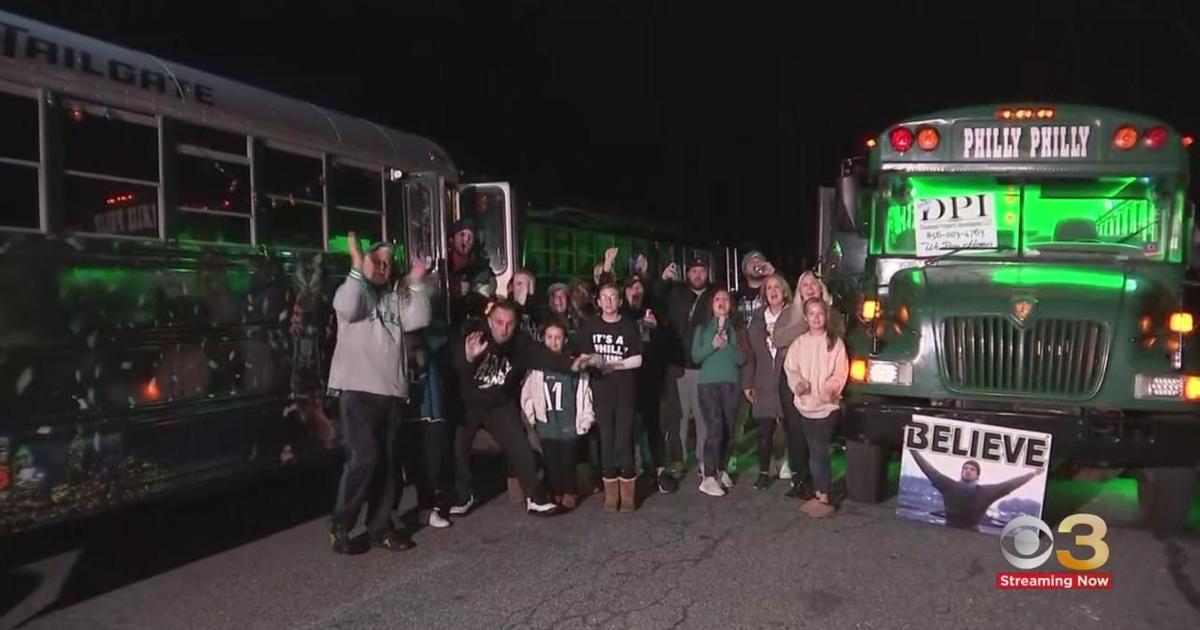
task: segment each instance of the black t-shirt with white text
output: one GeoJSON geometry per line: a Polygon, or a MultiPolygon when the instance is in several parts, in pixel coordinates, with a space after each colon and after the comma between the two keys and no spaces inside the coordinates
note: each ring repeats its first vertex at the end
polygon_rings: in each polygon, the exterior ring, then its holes
{"type": "MultiPolygon", "coordinates": [[[[636,324],[627,317],[622,316],[618,322],[614,323],[605,322],[599,315],[583,324],[576,334],[577,349],[582,353],[602,355],[608,363],[643,354],[643,345],[642,336],[636,324]]],[[[591,381],[591,388],[596,396],[626,397],[632,402],[635,389],[635,379],[633,370],[620,370],[607,375],[598,376],[591,381]]]]}

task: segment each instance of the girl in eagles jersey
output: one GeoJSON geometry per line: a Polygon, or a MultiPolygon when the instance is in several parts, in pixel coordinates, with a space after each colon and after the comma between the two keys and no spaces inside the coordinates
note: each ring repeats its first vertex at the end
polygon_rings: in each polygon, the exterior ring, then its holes
{"type": "MultiPolygon", "coordinates": [[[[587,373],[531,370],[523,382],[521,394],[521,405],[524,417],[535,429],[542,446],[548,488],[552,498],[559,505],[568,510],[576,507],[579,490],[576,466],[579,437],[587,434],[594,420],[590,383],[587,373]]],[[[567,335],[566,325],[556,320],[544,325],[540,332],[544,345],[555,353],[563,354],[567,335]]]]}

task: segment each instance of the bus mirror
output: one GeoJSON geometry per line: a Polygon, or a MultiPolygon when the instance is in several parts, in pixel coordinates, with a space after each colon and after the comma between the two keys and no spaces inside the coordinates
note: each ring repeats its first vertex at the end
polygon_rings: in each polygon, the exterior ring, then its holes
{"type": "Polygon", "coordinates": [[[847,226],[853,229],[857,228],[856,213],[858,190],[858,181],[854,174],[843,174],[838,180],[838,201],[836,205],[838,213],[847,226]]]}

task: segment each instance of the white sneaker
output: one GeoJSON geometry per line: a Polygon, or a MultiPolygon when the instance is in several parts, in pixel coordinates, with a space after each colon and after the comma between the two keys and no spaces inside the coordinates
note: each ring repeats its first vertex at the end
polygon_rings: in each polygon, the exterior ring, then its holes
{"type": "Polygon", "coordinates": [[[711,477],[706,477],[698,487],[701,492],[710,496],[720,497],[725,495],[725,491],[718,482],[717,480],[711,477]]]}
{"type": "Polygon", "coordinates": [[[465,502],[451,507],[449,511],[451,515],[464,515],[468,513],[472,507],[475,501],[473,494],[471,494],[465,502]]]}
{"type": "Polygon", "coordinates": [[[534,515],[543,516],[548,516],[556,514],[561,509],[555,503],[536,503],[531,498],[527,498],[526,502],[527,506],[527,512],[534,515]]]}
{"type": "Polygon", "coordinates": [[[781,465],[779,471],[779,475],[778,475],[781,480],[788,480],[792,478],[792,472],[786,459],[781,465]]]}
{"type": "Polygon", "coordinates": [[[429,526],[438,529],[442,529],[450,527],[452,523],[448,519],[441,515],[440,510],[434,508],[430,513],[428,522],[429,526]]]}
{"type": "Polygon", "coordinates": [[[732,489],[734,485],[732,480],[727,471],[722,471],[719,476],[718,480],[720,485],[726,490],[732,489]]]}

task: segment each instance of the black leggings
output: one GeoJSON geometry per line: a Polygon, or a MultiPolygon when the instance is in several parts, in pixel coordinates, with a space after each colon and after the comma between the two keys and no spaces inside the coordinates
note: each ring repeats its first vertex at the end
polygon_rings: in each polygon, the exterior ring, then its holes
{"type": "MultiPolygon", "coordinates": [[[[418,505],[423,508],[449,509],[452,502],[451,476],[449,469],[450,436],[453,429],[447,421],[408,421],[400,430],[403,455],[401,465],[405,479],[412,483],[417,493],[418,505]]],[[[402,498],[403,487],[398,487],[396,494],[397,508],[402,498]]]]}
{"type": "Polygon", "coordinates": [[[700,403],[706,424],[706,438],[704,444],[704,474],[708,477],[716,477],[718,473],[724,471],[730,454],[735,418],[737,413],[740,390],[737,383],[727,382],[701,383],[698,388],[700,403]]]}
{"type": "Polygon", "coordinates": [[[632,398],[607,395],[595,396],[594,407],[597,427],[599,431],[600,451],[602,474],[605,478],[632,478],[637,474],[634,468],[633,445],[633,430],[635,410],[635,402],[632,398]]]}
{"type": "Polygon", "coordinates": [[[544,438],[541,442],[548,489],[552,495],[579,494],[576,461],[577,463],[578,439],[548,439],[544,438]]]}
{"type": "Polygon", "coordinates": [[[809,468],[809,451],[802,425],[803,420],[794,402],[795,396],[788,384],[786,376],[781,369],[780,388],[781,405],[783,412],[786,435],[789,467],[793,475],[792,480],[793,485],[802,485],[812,480],[809,468]]]}
{"type": "Polygon", "coordinates": [[[813,490],[829,495],[831,482],[831,457],[830,450],[833,434],[840,416],[839,411],[834,411],[827,418],[815,419],[803,417],[801,422],[803,429],[804,437],[808,447],[810,468],[813,480],[813,490]]]}
{"type": "MultiPolygon", "coordinates": [[[[758,434],[757,452],[760,473],[769,474],[771,467],[771,462],[774,452],[774,438],[777,425],[782,423],[779,418],[757,418],[758,434]]],[[[784,434],[790,439],[790,432],[784,425],[784,434]]]]}
{"type": "Polygon", "coordinates": [[[662,424],[662,411],[660,403],[660,393],[661,385],[648,377],[639,381],[637,385],[637,411],[633,436],[636,450],[644,430],[648,439],[652,464],[655,469],[664,468],[668,465],[666,452],[667,446],[666,434],[662,424]]]}

